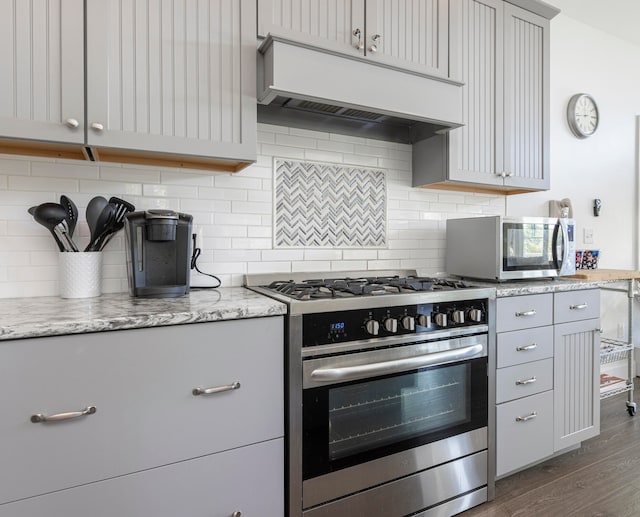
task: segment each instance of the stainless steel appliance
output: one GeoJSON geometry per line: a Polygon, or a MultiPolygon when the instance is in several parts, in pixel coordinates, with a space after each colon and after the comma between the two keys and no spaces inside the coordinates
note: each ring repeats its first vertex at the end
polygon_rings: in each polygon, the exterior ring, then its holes
{"type": "Polygon", "coordinates": [[[188,293],[190,284],[190,268],[192,215],[167,210],[156,209],[129,213],[125,216],[125,239],[129,292],[131,296],[146,297],[178,297],[188,293]]]}
{"type": "Polygon", "coordinates": [[[342,278],[327,278],[330,274],[288,274],[284,280],[281,275],[251,275],[245,278],[247,287],[287,304],[286,382],[288,515],[292,517],[365,516],[369,517],[434,516],[453,515],[493,497],[495,465],[493,449],[492,408],[494,366],[489,365],[494,351],[495,289],[472,288],[461,282],[417,277],[415,271],[341,272],[342,278]]]}
{"type": "Polygon", "coordinates": [[[553,277],[575,274],[575,220],[565,218],[513,217],[492,216],[447,220],[446,239],[446,269],[448,274],[466,278],[473,278],[498,281],[553,277]]]}

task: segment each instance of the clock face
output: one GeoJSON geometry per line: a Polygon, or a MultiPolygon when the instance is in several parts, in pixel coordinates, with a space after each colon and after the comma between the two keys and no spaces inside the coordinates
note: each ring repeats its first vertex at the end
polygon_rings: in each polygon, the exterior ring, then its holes
{"type": "Polygon", "coordinates": [[[596,130],[598,126],[599,116],[597,106],[593,98],[585,94],[576,94],[570,99],[568,107],[568,120],[570,128],[575,135],[581,138],[585,138],[593,134],[596,130]]]}

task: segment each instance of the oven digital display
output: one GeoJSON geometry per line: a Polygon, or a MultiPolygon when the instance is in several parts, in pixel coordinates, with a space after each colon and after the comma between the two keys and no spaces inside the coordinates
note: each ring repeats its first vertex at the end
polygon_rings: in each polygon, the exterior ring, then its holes
{"type": "Polygon", "coordinates": [[[333,331],[331,332],[344,330],[345,327],[345,323],[343,322],[336,322],[330,324],[330,330],[333,331]]]}

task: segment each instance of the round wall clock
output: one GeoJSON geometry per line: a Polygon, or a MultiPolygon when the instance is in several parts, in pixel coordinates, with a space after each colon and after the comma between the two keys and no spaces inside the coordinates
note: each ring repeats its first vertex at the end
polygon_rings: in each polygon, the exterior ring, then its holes
{"type": "Polygon", "coordinates": [[[599,114],[597,105],[595,101],[589,94],[579,93],[572,96],[569,101],[567,109],[567,116],[568,124],[572,132],[579,138],[585,138],[591,136],[597,130],[599,119],[599,114]]]}

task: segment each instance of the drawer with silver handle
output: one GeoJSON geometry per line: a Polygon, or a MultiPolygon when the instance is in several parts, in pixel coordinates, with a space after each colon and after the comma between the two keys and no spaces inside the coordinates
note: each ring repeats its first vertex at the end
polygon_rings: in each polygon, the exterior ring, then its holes
{"type": "Polygon", "coordinates": [[[549,358],[538,361],[499,369],[496,372],[496,403],[498,404],[527,396],[549,390],[553,389],[553,359],[549,358]]]}
{"type": "Polygon", "coordinates": [[[496,308],[496,328],[497,332],[503,332],[549,325],[553,323],[553,293],[545,293],[543,294],[505,297],[497,299],[496,308]]]}
{"type": "Polygon", "coordinates": [[[498,446],[496,452],[496,474],[501,476],[549,456],[553,453],[553,407],[553,390],[520,399],[497,406],[496,413],[496,438],[498,446]]]}
{"type": "Polygon", "coordinates": [[[553,343],[553,327],[550,325],[536,328],[501,333],[497,335],[497,368],[502,368],[552,357],[554,352],[553,343]]]}
{"type": "Polygon", "coordinates": [[[600,317],[600,289],[589,289],[583,290],[562,292],[554,294],[554,323],[562,323],[596,318],[600,317]]]}

